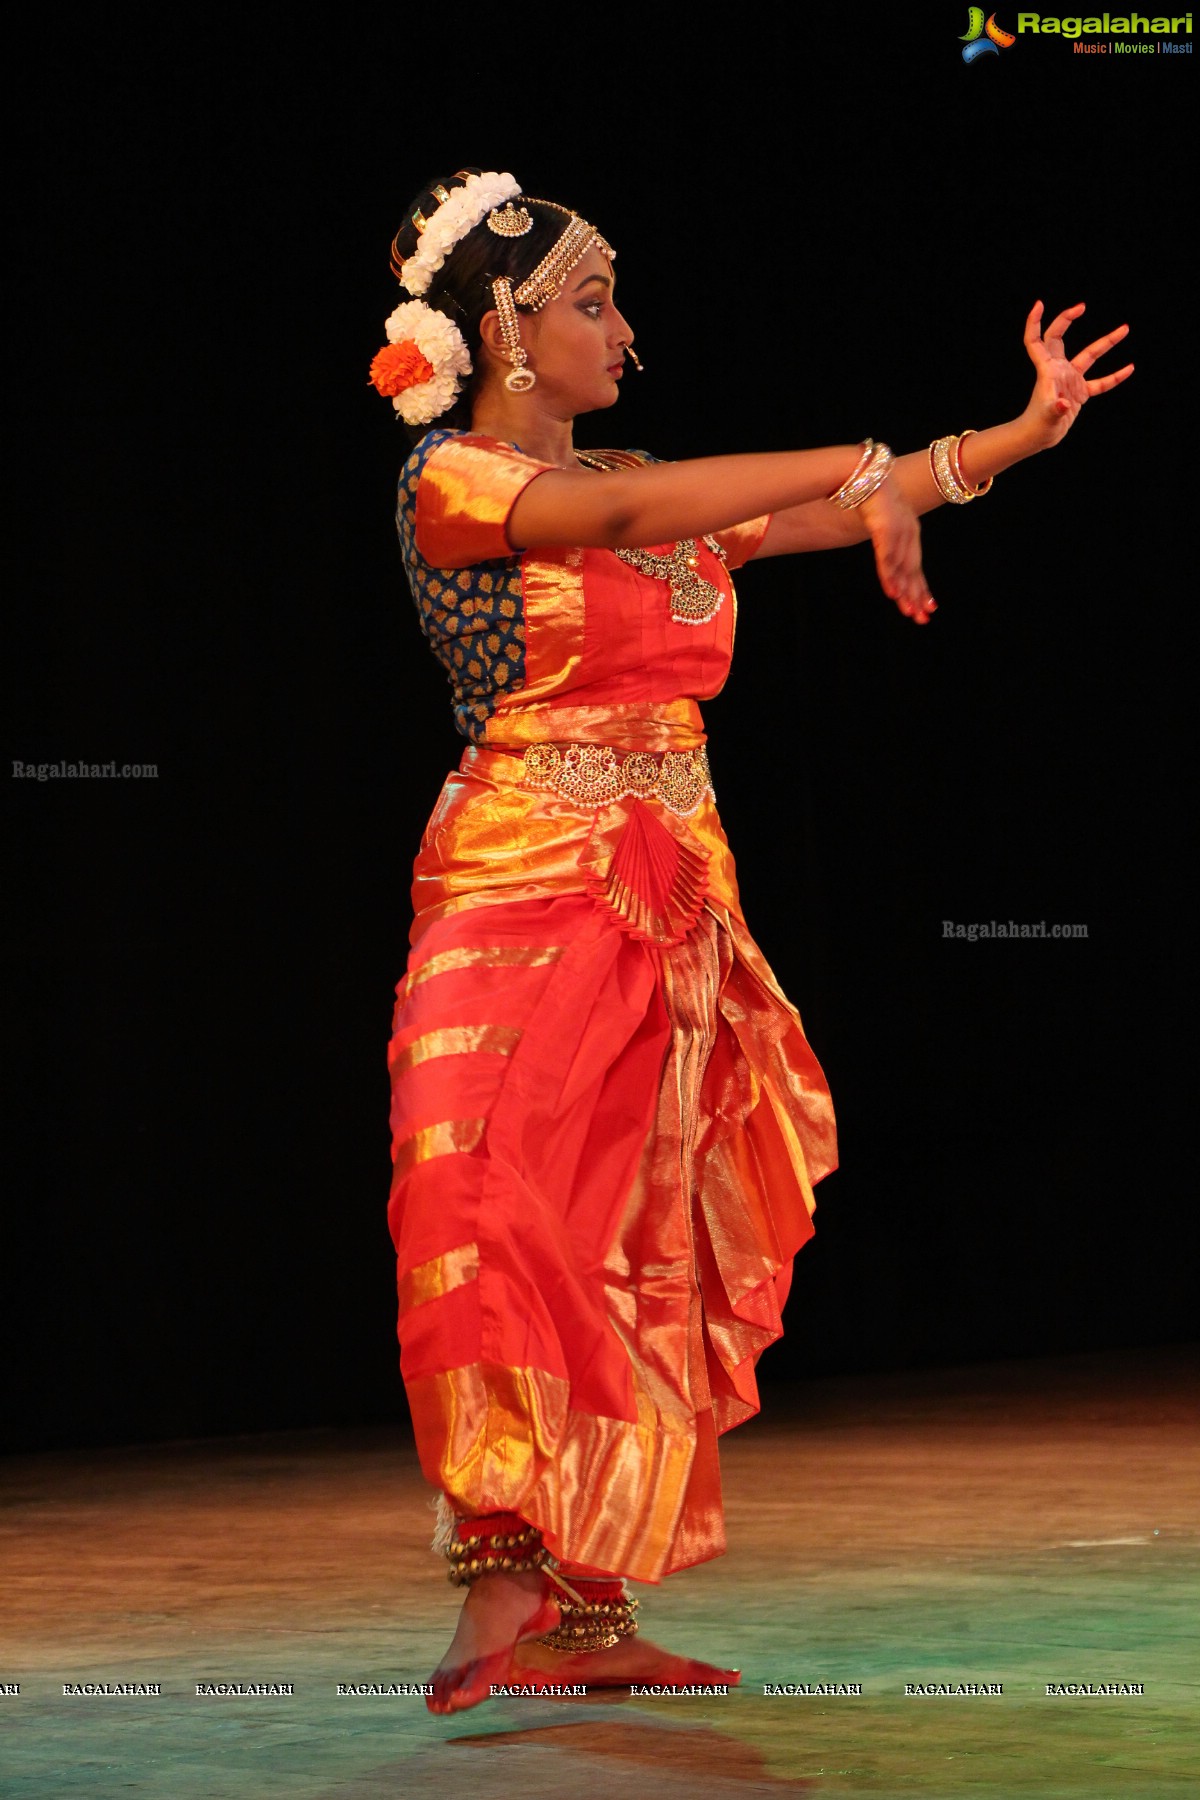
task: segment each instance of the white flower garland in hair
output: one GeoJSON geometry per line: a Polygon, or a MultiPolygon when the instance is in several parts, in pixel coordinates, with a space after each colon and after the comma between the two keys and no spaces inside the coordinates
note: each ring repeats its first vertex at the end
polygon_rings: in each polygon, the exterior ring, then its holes
{"type": "MultiPolygon", "coordinates": [[[[463,381],[472,373],[472,362],[464,339],[454,321],[421,301],[415,300],[400,304],[387,319],[385,329],[389,344],[413,344],[434,371],[432,378],[392,394],[392,405],[408,425],[428,424],[446,411],[462,390],[463,381]]],[[[377,380],[376,384],[384,393],[390,390],[377,380]]]]}
{"type": "Polygon", "coordinates": [[[400,284],[413,296],[423,295],[455,246],[495,208],[522,191],[512,174],[492,171],[467,177],[462,187],[452,190],[430,218],[420,235],[417,250],[401,266],[400,284]]]}

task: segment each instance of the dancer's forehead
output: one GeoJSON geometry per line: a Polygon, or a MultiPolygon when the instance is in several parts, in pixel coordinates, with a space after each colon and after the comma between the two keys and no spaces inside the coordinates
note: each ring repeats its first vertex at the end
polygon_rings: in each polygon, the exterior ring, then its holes
{"type": "Polygon", "coordinates": [[[580,261],[564,283],[562,295],[573,298],[585,293],[595,296],[606,291],[611,293],[615,285],[615,276],[612,264],[602,251],[594,246],[580,261]]]}

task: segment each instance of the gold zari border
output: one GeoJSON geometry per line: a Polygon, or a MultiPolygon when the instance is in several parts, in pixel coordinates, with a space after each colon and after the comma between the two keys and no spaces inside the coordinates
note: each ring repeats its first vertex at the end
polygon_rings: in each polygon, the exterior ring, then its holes
{"type": "Polygon", "coordinates": [[[488,1121],[485,1116],[471,1118],[450,1119],[419,1128],[397,1147],[393,1158],[397,1179],[403,1178],[418,1164],[439,1156],[457,1153],[472,1153],[482,1141],[488,1121]]]}
{"type": "Polygon", "coordinates": [[[444,1026],[428,1031],[399,1048],[391,1059],[392,1080],[422,1062],[437,1057],[476,1052],[511,1055],[522,1035],[520,1027],[484,1024],[465,1026],[444,1026]]]}
{"type": "Polygon", "coordinates": [[[477,1243],[471,1242],[434,1257],[410,1270],[399,1284],[399,1301],[401,1313],[451,1292],[465,1283],[478,1278],[479,1256],[477,1243]]]}
{"type": "Polygon", "coordinates": [[[563,946],[460,946],[434,955],[409,973],[402,984],[405,998],[420,982],[466,969],[500,966],[537,966],[558,960],[563,954],[563,946]]]}

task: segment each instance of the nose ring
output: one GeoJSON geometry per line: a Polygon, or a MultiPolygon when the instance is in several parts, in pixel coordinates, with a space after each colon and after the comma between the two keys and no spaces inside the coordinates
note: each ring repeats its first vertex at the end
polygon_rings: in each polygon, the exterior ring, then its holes
{"type": "Polygon", "coordinates": [[[642,372],[643,365],[631,346],[627,345],[624,349],[624,354],[629,357],[638,372],[642,372]]]}

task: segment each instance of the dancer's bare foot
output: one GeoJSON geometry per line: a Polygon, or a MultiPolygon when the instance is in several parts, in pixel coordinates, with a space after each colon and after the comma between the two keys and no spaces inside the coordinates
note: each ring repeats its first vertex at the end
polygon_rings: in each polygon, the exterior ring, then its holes
{"type": "Polygon", "coordinates": [[[539,1571],[519,1573],[496,1572],[480,1578],[468,1588],[452,1642],[431,1677],[435,1692],[426,1698],[430,1712],[449,1713],[470,1707],[489,1697],[491,1684],[504,1684],[519,1640],[528,1635],[537,1636],[554,1629],[560,1618],[554,1600],[546,1598],[546,1581],[539,1571]]]}
{"type": "Polygon", "coordinates": [[[625,1637],[610,1649],[575,1654],[555,1651],[535,1640],[522,1643],[515,1655],[510,1680],[515,1684],[545,1676],[556,1684],[601,1687],[621,1687],[633,1685],[739,1685],[740,1671],[719,1668],[706,1662],[675,1654],[636,1635],[625,1637]]]}

